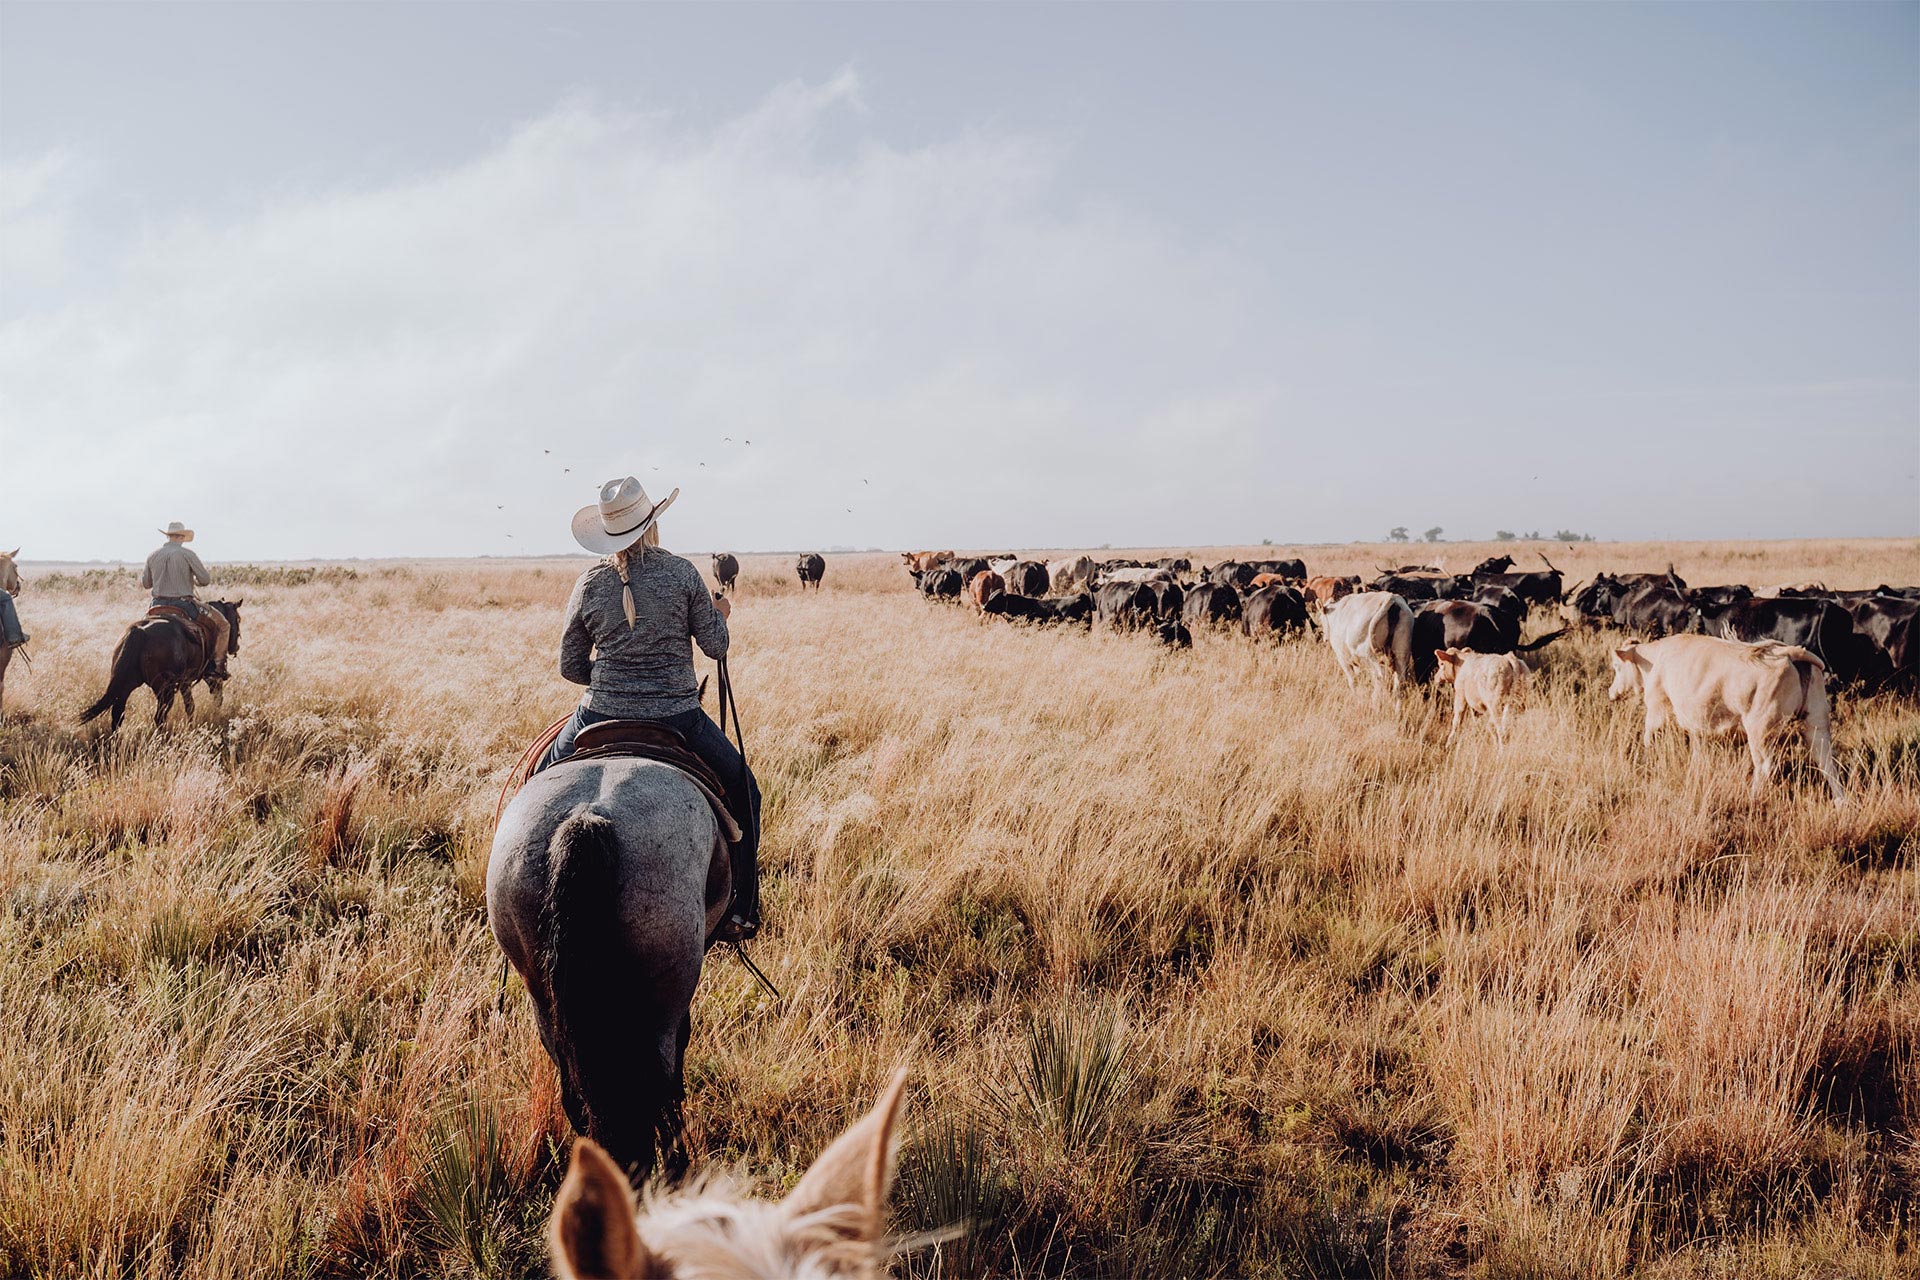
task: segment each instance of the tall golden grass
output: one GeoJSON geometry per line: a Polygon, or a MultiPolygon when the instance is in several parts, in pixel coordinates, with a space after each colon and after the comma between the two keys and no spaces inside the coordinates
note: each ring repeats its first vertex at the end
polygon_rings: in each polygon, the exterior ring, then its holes
{"type": "MultiPolygon", "coordinates": [[[[820,595],[799,596],[789,557],[748,557],[733,623],[749,750],[765,790],[767,932],[756,953],[784,993],[777,1001],[717,952],[696,1001],[688,1105],[694,1151],[777,1185],[795,1177],[903,1060],[917,1073],[899,1202],[902,1232],[969,1220],[971,1234],[902,1260],[906,1275],[1803,1276],[1912,1274],[1920,1105],[1920,708],[1891,696],[1838,698],[1834,737],[1855,803],[1837,811],[1804,768],[1752,806],[1740,749],[1639,748],[1639,707],[1607,704],[1606,635],[1574,636],[1546,649],[1537,694],[1502,753],[1481,724],[1445,746],[1445,702],[1349,693],[1322,646],[1209,635],[1177,654],[1139,637],[1005,626],[915,598],[893,557],[835,557],[820,595]]],[[[541,1270],[538,1229],[558,1180],[567,1127],[518,982],[503,989],[481,895],[495,796],[520,747],[576,697],[554,669],[560,608],[580,561],[222,569],[248,603],[225,713],[155,735],[143,693],[117,739],[75,725],[141,599],[128,574],[26,571],[35,668],[10,680],[0,772],[0,1273],[25,1276],[522,1275],[541,1270]]],[[[1920,582],[1920,543],[1808,543],[1549,547],[1568,575],[1675,565],[1691,581],[1920,582]]],[[[1491,547],[1298,548],[1317,573],[1441,555],[1463,569],[1491,547]]]]}

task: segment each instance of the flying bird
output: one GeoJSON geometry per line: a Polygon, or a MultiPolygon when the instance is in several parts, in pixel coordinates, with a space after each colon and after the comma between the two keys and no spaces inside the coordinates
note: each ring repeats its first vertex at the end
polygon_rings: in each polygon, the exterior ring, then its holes
{"type": "Polygon", "coordinates": [[[551,449],[543,449],[543,454],[551,454],[551,449]]]}
{"type": "Polygon", "coordinates": [[[744,440],[744,444],[751,445],[751,440],[749,439],[744,440]]]}
{"type": "Polygon", "coordinates": [[[731,442],[731,436],[723,436],[723,442],[731,442]]]}

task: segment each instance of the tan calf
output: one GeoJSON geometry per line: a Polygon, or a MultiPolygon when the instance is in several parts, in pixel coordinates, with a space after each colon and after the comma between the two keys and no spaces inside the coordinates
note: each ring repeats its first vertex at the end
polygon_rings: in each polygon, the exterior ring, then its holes
{"type": "Polygon", "coordinates": [[[1824,663],[1805,648],[1768,642],[1750,644],[1703,635],[1682,634],[1644,644],[1631,644],[1613,653],[1615,678],[1608,697],[1614,701],[1639,691],[1645,703],[1643,742],[1651,742],[1656,730],[1675,723],[1692,737],[1745,735],[1753,766],[1753,796],[1761,796],[1775,769],[1774,743],[1797,724],[1837,804],[1845,805],[1847,797],[1831,751],[1830,715],[1824,663]]]}
{"type": "Polygon", "coordinates": [[[1523,707],[1531,675],[1529,668],[1514,654],[1485,654],[1457,648],[1436,651],[1435,684],[1452,684],[1454,692],[1449,742],[1456,734],[1464,712],[1487,716],[1498,743],[1503,749],[1513,715],[1523,707]]]}

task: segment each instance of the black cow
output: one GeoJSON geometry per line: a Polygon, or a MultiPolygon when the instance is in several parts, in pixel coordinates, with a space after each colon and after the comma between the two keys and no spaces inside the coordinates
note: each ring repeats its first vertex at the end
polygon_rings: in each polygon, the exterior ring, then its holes
{"type": "Polygon", "coordinates": [[[1471,579],[1457,575],[1389,572],[1382,574],[1368,585],[1368,590],[1390,592],[1408,600],[1458,599],[1470,593],[1475,585],[1471,579]]]}
{"type": "Polygon", "coordinates": [[[713,575],[721,592],[730,592],[734,589],[739,571],[739,563],[736,557],[729,553],[713,553],[711,558],[713,575]]]}
{"type": "Polygon", "coordinates": [[[1528,610],[1528,602],[1509,588],[1498,584],[1485,583],[1477,585],[1464,599],[1468,602],[1484,606],[1506,618],[1510,618],[1516,627],[1525,620],[1528,610]]]}
{"type": "Polygon", "coordinates": [[[1684,632],[1690,629],[1694,618],[1693,609],[1685,594],[1665,581],[1648,582],[1617,600],[1613,610],[1613,621],[1622,628],[1655,637],[1684,632]]]}
{"type": "Polygon", "coordinates": [[[922,595],[931,600],[959,600],[964,590],[964,582],[958,572],[950,568],[943,567],[913,574],[922,595]]]}
{"type": "Polygon", "coordinates": [[[1209,584],[1231,587],[1237,590],[1246,588],[1258,571],[1249,564],[1228,560],[1211,566],[1205,576],[1209,584]]]}
{"type": "Polygon", "coordinates": [[[1110,583],[1098,588],[1093,594],[1096,613],[1101,622],[1114,629],[1130,630],[1149,625],[1154,621],[1157,602],[1154,592],[1144,584],[1110,583]]]}
{"type": "Polygon", "coordinates": [[[1239,592],[1230,586],[1205,583],[1195,586],[1187,591],[1183,609],[1184,620],[1190,627],[1205,626],[1217,626],[1236,621],[1242,617],[1242,601],[1239,592]]]}
{"type": "Polygon", "coordinates": [[[1170,579],[1156,579],[1143,584],[1154,595],[1154,616],[1163,621],[1179,621],[1184,601],[1184,589],[1176,582],[1170,579]]]}
{"type": "Polygon", "coordinates": [[[1154,562],[1154,567],[1168,570],[1177,574],[1185,575],[1191,573],[1191,561],[1185,557],[1166,557],[1154,562]]]}
{"type": "Polygon", "coordinates": [[[1308,577],[1304,563],[1301,559],[1279,559],[1247,562],[1255,576],[1262,573],[1269,573],[1282,577],[1297,579],[1308,577]]]}
{"type": "Polygon", "coordinates": [[[1067,622],[1077,622],[1090,624],[1096,608],[1094,598],[1090,593],[1083,592],[1050,600],[1044,602],[1053,612],[1057,620],[1067,622]]]}
{"type": "Polygon", "coordinates": [[[1190,630],[1177,618],[1160,623],[1154,630],[1157,638],[1161,644],[1171,648],[1192,648],[1192,638],[1190,630]]]}
{"type": "Polygon", "coordinates": [[[956,558],[949,566],[961,575],[963,583],[969,582],[980,572],[989,570],[990,566],[987,559],[979,557],[956,558]]]}
{"type": "Polygon", "coordinates": [[[1415,679],[1421,682],[1431,679],[1437,664],[1435,653],[1448,647],[1492,654],[1536,651],[1564,635],[1564,630],[1551,632],[1525,644],[1519,643],[1519,621],[1486,606],[1463,601],[1428,601],[1415,607],[1413,623],[1413,656],[1415,679]]]}
{"type": "Polygon", "coordinates": [[[1569,602],[1584,621],[1619,621],[1621,606],[1626,599],[1643,588],[1654,585],[1668,586],[1680,592],[1687,590],[1687,584],[1679,577],[1670,564],[1666,573],[1597,574],[1593,580],[1570,595],[1569,602]]]}
{"type": "Polygon", "coordinates": [[[1277,640],[1282,640],[1293,634],[1305,632],[1310,627],[1310,615],[1305,596],[1297,588],[1284,584],[1270,584],[1247,595],[1242,602],[1242,631],[1251,638],[1270,636],[1277,640]]]}
{"type": "Polygon", "coordinates": [[[1515,563],[1511,555],[1505,554],[1499,556],[1487,558],[1470,571],[1470,576],[1478,577],[1483,574],[1496,574],[1512,571],[1515,563]]]}
{"type": "Polygon", "coordinates": [[[825,571],[825,559],[817,553],[806,553],[799,556],[795,567],[803,592],[810,584],[815,590],[819,590],[825,571]]]}
{"type": "Polygon", "coordinates": [[[1042,623],[1054,621],[1055,616],[1047,601],[1002,590],[989,598],[982,610],[984,614],[1042,623]]]}
{"type": "Polygon", "coordinates": [[[1920,624],[1914,620],[1920,615],[1920,598],[1875,594],[1852,605],[1848,611],[1854,622],[1854,648],[1862,680],[1875,685],[1885,684],[1920,691],[1920,624]]]}
{"type": "Polygon", "coordinates": [[[1718,609],[1735,602],[1755,598],[1752,589],[1746,585],[1735,584],[1718,586],[1686,589],[1686,595],[1695,609],[1710,608],[1718,609]]]}
{"type": "Polygon", "coordinates": [[[1035,597],[1045,596],[1050,588],[1049,574],[1045,565],[1034,560],[1022,560],[1015,563],[1002,575],[1007,592],[1022,596],[1035,597]]]}
{"type": "Polygon", "coordinates": [[[1123,568],[1143,568],[1148,567],[1140,560],[1129,558],[1114,558],[1099,562],[1096,567],[1099,572],[1104,573],[1123,568]]]}
{"type": "Polygon", "coordinates": [[[1854,680],[1861,670],[1854,649],[1854,621],[1852,615],[1836,602],[1807,598],[1747,598],[1696,607],[1691,630],[1748,643],[1768,640],[1806,648],[1822,660],[1831,678],[1842,683],[1854,680]]]}

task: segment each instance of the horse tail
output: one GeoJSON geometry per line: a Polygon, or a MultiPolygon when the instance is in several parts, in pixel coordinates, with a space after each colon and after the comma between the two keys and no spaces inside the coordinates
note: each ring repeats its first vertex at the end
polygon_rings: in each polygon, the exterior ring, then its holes
{"type": "Polygon", "coordinates": [[[130,628],[115,650],[112,658],[109,684],[102,697],[81,714],[79,723],[86,724],[109,709],[114,709],[116,723],[123,712],[127,698],[143,683],[141,667],[145,638],[145,632],[137,624],[130,628]]]}
{"type": "Polygon", "coordinates": [[[645,1176],[654,1166],[662,1114],[677,1111],[677,1090],[656,1050],[644,1043],[644,1032],[658,1028],[646,993],[630,983],[634,963],[621,926],[618,835],[613,821],[603,814],[584,809],[561,822],[549,841],[547,889],[539,924],[539,939],[564,1084],[584,1114],[574,1121],[624,1167],[645,1176]]]}

